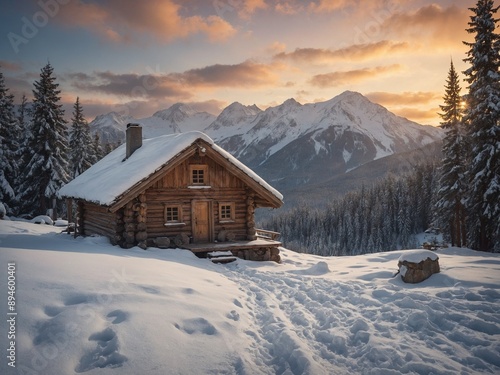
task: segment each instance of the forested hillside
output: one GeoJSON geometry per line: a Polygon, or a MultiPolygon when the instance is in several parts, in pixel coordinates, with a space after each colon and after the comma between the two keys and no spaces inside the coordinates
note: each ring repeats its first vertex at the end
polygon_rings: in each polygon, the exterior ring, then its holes
{"type": "Polygon", "coordinates": [[[347,194],[343,197],[332,201],[323,209],[312,208],[303,203],[288,212],[275,215],[264,223],[265,227],[280,232],[285,247],[296,251],[328,256],[353,255],[382,251],[388,249],[405,249],[417,247],[414,234],[422,232],[433,224],[433,203],[436,197],[439,173],[436,165],[430,164],[416,167],[413,171],[401,176],[391,176],[372,186],[364,186],[359,190],[347,194]]]}

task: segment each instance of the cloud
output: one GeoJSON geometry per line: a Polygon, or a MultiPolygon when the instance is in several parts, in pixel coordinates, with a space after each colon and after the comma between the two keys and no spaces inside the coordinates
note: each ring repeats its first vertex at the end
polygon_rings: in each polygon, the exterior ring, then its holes
{"type": "Polygon", "coordinates": [[[364,60],[399,52],[405,51],[409,49],[408,43],[404,42],[395,42],[384,40],[375,43],[357,44],[338,49],[298,48],[291,52],[283,52],[277,53],[274,57],[277,59],[288,59],[296,62],[309,63],[329,63],[341,60],[364,60]]]}
{"type": "Polygon", "coordinates": [[[262,87],[276,84],[278,81],[278,76],[274,71],[273,66],[250,61],[246,61],[242,63],[231,65],[218,64],[196,69],[192,69],[180,74],[171,74],[170,76],[187,86],[192,86],[201,88],[228,87],[247,88],[262,87]]]}
{"type": "Polygon", "coordinates": [[[187,99],[191,97],[190,92],[180,84],[168,76],[163,75],[147,74],[140,75],[132,73],[126,74],[118,74],[107,71],[105,72],[94,72],[93,74],[79,73],[68,74],[67,76],[74,88],[89,92],[98,92],[111,95],[134,98],[157,98],[174,97],[180,99],[187,99]]]}
{"type": "Polygon", "coordinates": [[[239,12],[239,16],[243,18],[247,18],[254,13],[259,9],[265,9],[268,7],[265,1],[266,0],[244,0],[243,5],[240,11],[239,12]]]}
{"type": "Polygon", "coordinates": [[[392,112],[398,115],[409,119],[418,123],[423,124],[439,125],[439,115],[438,117],[439,107],[434,107],[424,110],[416,108],[410,107],[391,109],[392,112]]]}
{"type": "Polygon", "coordinates": [[[5,60],[1,60],[0,58],[0,69],[3,70],[15,71],[19,71],[23,68],[22,67],[21,63],[17,62],[13,62],[5,60]]]}
{"type": "Polygon", "coordinates": [[[310,84],[321,88],[334,87],[346,84],[351,84],[353,83],[371,79],[388,73],[392,73],[401,69],[401,65],[397,64],[386,66],[379,66],[371,68],[366,68],[348,71],[336,72],[314,75],[310,81],[310,84]]]}
{"type": "Polygon", "coordinates": [[[353,1],[349,0],[334,0],[336,1],[328,0],[317,0],[319,1],[314,1],[309,4],[309,10],[313,12],[319,13],[326,12],[331,12],[346,8],[353,5],[353,1]]]}
{"type": "Polygon", "coordinates": [[[299,2],[296,0],[280,0],[282,1],[277,1],[274,7],[276,12],[288,15],[293,15],[304,12],[304,4],[299,2]]]}
{"type": "Polygon", "coordinates": [[[204,111],[214,115],[219,115],[222,111],[224,108],[228,106],[228,102],[219,100],[211,99],[213,100],[209,100],[200,102],[188,102],[187,104],[197,111],[204,111]]]}
{"type": "Polygon", "coordinates": [[[206,35],[210,41],[223,41],[234,35],[236,31],[232,25],[218,16],[213,15],[204,17],[197,15],[188,16],[183,14],[183,8],[172,0],[150,0],[146,3],[133,0],[109,0],[103,3],[93,3],[74,0],[60,8],[60,15],[56,18],[64,24],[71,27],[80,27],[97,32],[108,40],[115,42],[133,42],[133,35],[138,32],[155,36],[159,40],[167,42],[201,33],[206,35]]]}
{"type": "Polygon", "coordinates": [[[414,105],[428,104],[442,98],[442,94],[434,92],[404,92],[400,93],[378,92],[372,92],[364,95],[369,99],[374,102],[386,106],[414,105]]]}
{"type": "Polygon", "coordinates": [[[192,98],[195,90],[223,88],[227,87],[252,89],[258,87],[263,87],[276,84],[279,80],[273,66],[249,61],[238,64],[230,65],[217,64],[190,70],[180,73],[174,73],[164,74],[160,73],[140,74],[131,73],[121,74],[108,71],[89,74],[85,73],[73,73],[65,75],[65,80],[69,81],[74,88],[89,92],[98,92],[106,94],[139,99],[152,98],[170,98],[180,102],[192,98]]]}
{"type": "Polygon", "coordinates": [[[403,35],[412,37],[416,40],[421,41],[425,37],[433,41],[436,46],[443,46],[443,44],[457,44],[461,45],[461,41],[467,36],[465,29],[469,20],[466,7],[460,8],[454,5],[444,8],[436,4],[431,4],[420,8],[416,12],[408,13],[397,12],[392,14],[383,22],[382,27],[385,31],[395,35],[403,35]]]}

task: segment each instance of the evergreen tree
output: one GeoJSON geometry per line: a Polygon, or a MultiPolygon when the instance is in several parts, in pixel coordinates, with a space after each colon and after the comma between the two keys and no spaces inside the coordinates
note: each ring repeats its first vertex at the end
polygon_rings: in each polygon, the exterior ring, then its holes
{"type": "Polygon", "coordinates": [[[102,148],[100,142],[99,134],[96,132],[94,136],[93,147],[93,152],[95,159],[94,163],[95,162],[99,161],[101,159],[105,156],[102,148]]]}
{"type": "Polygon", "coordinates": [[[474,35],[474,43],[463,42],[470,48],[464,61],[470,63],[471,67],[464,72],[468,85],[467,105],[464,119],[468,127],[471,147],[469,174],[468,178],[470,189],[468,202],[468,245],[473,248],[485,251],[500,250],[500,198],[500,74],[499,70],[500,60],[500,36],[495,32],[497,20],[493,17],[499,8],[493,6],[493,0],[478,0],[475,8],[469,8],[473,13],[467,32],[474,35]]]}
{"type": "Polygon", "coordinates": [[[20,134],[20,126],[14,113],[13,96],[5,85],[3,73],[0,71],[0,202],[4,203],[8,214],[14,214],[17,205],[16,192],[16,185],[19,169],[17,153],[19,148],[18,138],[20,134]]]}
{"type": "Polygon", "coordinates": [[[23,94],[20,105],[18,111],[18,121],[20,128],[19,149],[17,154],[19,158],[19,168],[20,172],[18,178],[17,184],[18,189],[17,194],[20,194],[19,188],[22,182],[23,173],[22,173],[33,155],[32,150],[28,146],[32,137],[30,123],[30,117],[31,115],[30,110],[27,104],[28,100],[25,94],[23,94]]]}
{"type": "Polygon", "coordinates": [[[436,205],[436,219],[446,238],[450,239],[452,246],[464,247],[466,242],[465,210],[463,202],[466,196],[465,170],[466,172],[466,148],[464,143],[462,119],[462,99],[460,93],[459,78],[454,68],[452,61],[446,82],[444,100],[445,104],[440,106],[443,113],[439,115],[442,119],[441,126],[446,131],[442,146],[443,162],[440,172],[439,190],[436,205]]]}
{"type": "Polygon", "coordinates": [[[83,115],[83,110],[80,104],[79,98],[77,97],[74,108],[69,144],[70,150],[70,169],[71,177],[74,178],[79,175],[91,166],[96,160],[93,141],[90,134],[90,129],[88,124],[83,115]]]}
{"type": "Polygon", "coordinates": [[[40,80],[34,83],[35,88],[33,92],[34,96],[33,102],[31,124],[31,136],[28,142],[27,147],[31,153],[31,157],[23,171],[21,190],[21,199],[23,203],[23,213],[29,215],[46,213],[48,208],[53,207],[56,191],[69,180],[67,159],[68,149],[67,131],[63,117],[64,113],[61,107],[58,86],[53,75],[53,68],[49,63],[41,69],[40,80]]]}

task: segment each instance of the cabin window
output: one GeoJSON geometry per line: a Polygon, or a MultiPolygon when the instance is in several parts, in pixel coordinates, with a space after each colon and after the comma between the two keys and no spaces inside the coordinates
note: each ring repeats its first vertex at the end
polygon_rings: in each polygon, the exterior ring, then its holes
{"type": "Polygon", "coordinates": [[[182,209],[180,205],[166,205],[164,210],[165,224],[165,225],[169,225],[182,224],[182,209]]]}
{"type": "Polygon", "coordinates": [[[207,170],[207,166],[205,165],[191,165],[190,167],[191,181],[191,185],[206,185],[208,181],[207,170]]]}
{"type": "Polygon", "coordinates": [[[221,222],[225,222],[234,221],[234,215],[235,211],[234,206],[234,202],[224,202],[219,204],[219,221],[221,222]]]}

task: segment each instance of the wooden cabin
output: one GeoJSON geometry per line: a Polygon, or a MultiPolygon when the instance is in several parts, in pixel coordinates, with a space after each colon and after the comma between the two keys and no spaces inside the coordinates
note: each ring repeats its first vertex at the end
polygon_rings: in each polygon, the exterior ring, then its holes
{"type": "Polygon", "coordinates": [[[125,144],[119,147],[72,181],[60,189],[57,196],[68,199],[68,216],[72,216],[73,201],[76,201],[76,233],[83,235],[97,234],[107,236],[111,242],[125,248],[136,246],[146,249],[151,246],[164,248],[171,247],[182,247],[201,253],[217,250],[231,251],[234,255],[246,259],[279,261],[279,242],[275,240],[276,233],[260,230],[255,227],[254,212],[257,207],[279,208],[282,204],[282,195],[251,170],[217,145],[204,132],[191,132],[168,135],[142,140],[142,128],[134,124],[128,124],[125,144]]]}

